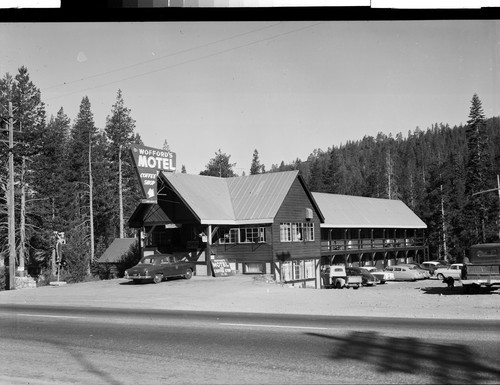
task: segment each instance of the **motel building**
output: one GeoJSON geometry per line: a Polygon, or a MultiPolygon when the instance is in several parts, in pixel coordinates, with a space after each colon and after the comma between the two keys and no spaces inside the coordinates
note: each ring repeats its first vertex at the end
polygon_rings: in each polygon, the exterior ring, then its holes
{"type": "Polygon", "coordinates": [[[270,173],[228,178],[222,178],[157,170],[146,174],[149,185],[155,185],[155,199],[141,201],[129,220],[130,227],[137,229],[143,255],[154,253],[171,253],[182,256],[196,263],[196,275],[212,275],[211,259],[226,259],[236,274],[268,274],[278,281],[302,287],[321,288],[321,265],[342,263],[358,266],[376,266],[381,268],[398,263],[428,260],[428,252],[425,239],[426,226],[402,201],[310,192],[298,171],[270,173]]]}

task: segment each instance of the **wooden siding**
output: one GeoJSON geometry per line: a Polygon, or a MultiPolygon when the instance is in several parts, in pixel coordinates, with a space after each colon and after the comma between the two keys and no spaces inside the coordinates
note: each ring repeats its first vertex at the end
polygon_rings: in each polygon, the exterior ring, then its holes
{"type": "Polygon", "coordinates": [[[273,246],[273,251],[275,259],[283,258],[292,260],[297,259],[311,259],[320,257],[321,243],[321,239],[320,220],[303,186],[297,177],[293,183],[286,197],[275,218],[272,226],[273,246]],[[308,222],[314,224],[314,241],[288,242],[280,242],[280,223],[296,222],[303,223],[308,222]],[[313,210],[313,218],[306,221],[306,208],[313,210]]]}
{"type": "MultiPolygon", "coordinates": [[[[213,253],[219,256],[226,257],[231,262],[243,263],[244,262],[272,262],[272,243],[273,239],[271,233],[271,226],[261,226],[263,225],[254,227],[265,227],[266,237],[266,243],[246,243],[224,244],[219,244],[217,240],[211,247],[213,253]]],[[[244,228],[244,226],[229,226],[232,228],[244,228]]]]}

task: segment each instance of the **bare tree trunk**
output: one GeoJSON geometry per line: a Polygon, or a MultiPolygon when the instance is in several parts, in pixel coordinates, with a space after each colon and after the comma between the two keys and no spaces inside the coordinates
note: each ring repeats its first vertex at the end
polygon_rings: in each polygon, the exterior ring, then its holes
{"type": "Polygon", "coordinates": [[[121,157],[121,153],[122,147],[120,144],[119,149],[118,159],[119,169],[119,222],[119,230],[120,238],[124,238],[124,222],[123,205],[123,201],[122,180],[122,172],[121,157]]]}
{"type": "Polygon", "coordinates": [[[440,186],[441,192],[441,217],[442,223],[443,243],[443,249],[444,259],[448,261],[447,242],[447,235],[446,237],[447,231],[445,219],[444,203],[443,192],[443,187],[442,185],[440,186]]]}

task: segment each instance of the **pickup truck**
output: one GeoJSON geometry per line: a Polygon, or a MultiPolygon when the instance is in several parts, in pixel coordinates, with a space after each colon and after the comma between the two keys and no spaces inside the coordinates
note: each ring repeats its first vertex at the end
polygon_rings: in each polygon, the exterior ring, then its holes
{"type": "Polygon", "coordinates": [[[325,273],[324,288],[335,288],[339,289],[352,287],[355,289],[362,287],[362,276],[360,275],[349,274],[346,270],[346,267],[343,265],[331,265],[325,269],[325,273]]]}
{"type": "Polygon", "coordinates": [[[470,263],[466,263],[463,269],[463,273],[460,280],[465,294],[472,293],[476,293],[482,290],[493,290],[496,286],[500,286],[500,243],[491,243],[487,244],[479,244],[471,246],[470,250],[469,259],[470,263]]]}

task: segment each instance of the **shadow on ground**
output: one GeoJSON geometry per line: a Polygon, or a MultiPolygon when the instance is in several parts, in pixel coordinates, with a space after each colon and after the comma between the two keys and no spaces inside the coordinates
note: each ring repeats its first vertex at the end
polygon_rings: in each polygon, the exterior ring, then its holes
{"type": "MultiPolygon", "coordinates": [[[[139,280],[135,281],[133,280],[129,280],[124,282],[120,282],[120,285],[147,285],[152,284],[150,285],[155,285],[155,283],[150,279],[148,280],[139,280]]],[[[168,277],[158,284],[160,285],[165,282],[180,280],[186,281],[184,280],[187,280],[183,277],[168,277]]]]}
{"type": "Polygon", "coordinates": [[[462,344],[447,344],[424,341],[418,338],[385,336],[375,332],[353,332],[344,337],[327,335],[315,333],[307,333],[308,335],[333,340],[334,348],[329,357],[333,360],[354,360],[373,365],[378,372],[389,375],[416,375],[422,378],[428,377],[431,383],[442,384],[458,383],[463,384],[500,383],[500,372],[497,361],[493,358],[487,359],[482,358],[469,347],[462,344]]]}
{"type": "MultiPolygon", "coordinates": [[[[440,287],[421,287],[416,289],[421,291],[425,294],[438,295],[444,295],[448,296],[453,295],[461,295],[459,296],[465,295],[462,286],[460,285],[452,287],[448,287],[444,284],[444,286],[440,287]]],[[[496,287],[494,290],[489,290],[485,289],[472,293],[468,293],[467,295],[471,294],[472,295],[499,295],[500,293],[496,287]]]]}

